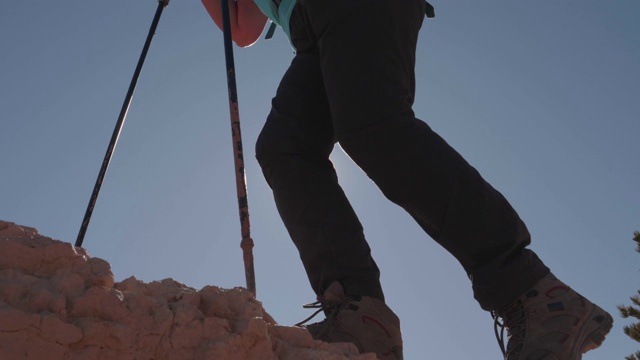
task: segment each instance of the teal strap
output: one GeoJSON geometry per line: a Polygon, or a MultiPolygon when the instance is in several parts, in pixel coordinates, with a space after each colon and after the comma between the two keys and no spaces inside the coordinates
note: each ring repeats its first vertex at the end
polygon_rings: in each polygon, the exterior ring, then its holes
{"type": "Polygon", "coordinates": [[[265,40],[266,38],[267,40],[272,38],[275,31],[277,27],[276,23],[272,21],[271,22],[269,28],[265,36],[265,40]]]}

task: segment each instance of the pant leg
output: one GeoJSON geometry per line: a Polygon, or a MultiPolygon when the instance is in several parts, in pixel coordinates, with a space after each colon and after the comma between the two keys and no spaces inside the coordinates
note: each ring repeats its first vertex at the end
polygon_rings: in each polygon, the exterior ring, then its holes
{"type": "Polygon", "coordinates": [[[320,296],[332,281],[340,280],[349,292],[384,299],[379,280],[379,270],[370,253],[370,249],[365,239],[361,225],[338,182],[337,176],[329,157],[335,143],[333,127],[321,74],[318,53],[312,49],[303,50],[304,44],[299,43],[298,52],[282,80],[272,104],[272,109],[256,144],[256,155],[268,183],[272,189],[279,213],[298,250],[312,287],[320,296]]]}
{"type": "Polygon", "coordinates": [[[536,255],[526,248],[531,239],[525,225],[504,197],[489,184],[452,148],[413,113],[415,55],[418,33],[422,23],[425,3],[421,0],[300,0],[312,29],[320,56],[321,68],[336,136],[342,147],[378,186],[389,199],[404,208],[430,236],[455,256],[472,279],[475,297],[483,308],[490,310],[498,308],[530,288],[549,271],[536,255]]]}

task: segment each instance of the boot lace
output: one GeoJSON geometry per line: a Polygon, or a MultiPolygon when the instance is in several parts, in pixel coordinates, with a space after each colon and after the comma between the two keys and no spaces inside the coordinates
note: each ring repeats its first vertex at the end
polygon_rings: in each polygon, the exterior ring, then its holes
{"type": "Polygon", "coordinates": [[[504,320],[500,318],[500,317],[496,312],[492,312],[491,314],[494,320],[494,333],[499,346],[502,353],[506,359],[506,354],[504,334],[505,330],[504,320]]]}
{"type": "Polygon", "coordinates": [[[337,315],[339,310],[349,305],[354,299],[354,298],[347,296],[339,302],[328,302],[322,297],[318,297],[318,300],[312,303],[302,305],[304,309],[317,309],[310,316],[303,320],[295,324],[294,326],[301,326],[305,324],[311,320],[321,312],[325,312],[327,314],[327,318],[318,323],[322,323],[333,320],[337,315]]]}
{"type": "Polygon", "coordinates": [[[509,305],[499,312],[491,312],[494,319],[494,332],[501,351],[504,356],[505,360],[512,356],[518,357],[517,355],[522,348],[524,342],[526,329],[526,311],[519,300],[509,305]],[[507,340],[504,336],[505,328],[507,331],[507,340]],[[505,347],[505,340],[509,343],[505,347]]]}

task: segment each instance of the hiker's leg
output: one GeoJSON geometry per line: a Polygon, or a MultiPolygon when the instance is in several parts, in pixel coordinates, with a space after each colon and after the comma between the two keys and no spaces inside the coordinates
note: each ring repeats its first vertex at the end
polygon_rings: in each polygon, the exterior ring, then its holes
{"type": "Polygon", "coordinates": [[[425,3],[421,0],[301,0],[317,39],[323,76],[337,140],[348,154],[368,175],[389,199],[406,209],[433,239],[437,241],[458,259],[472,279],[475,296],[484,309],[495,309],[529,289],[549,271],[535,254],[526,248],[531,239],[524,224],[503,196],[493,188],[453,149],[423,122],[415,118],[413,111],[415,52],[418,34],[423,18],[425,3]]]}
{"type": "Polygon", "coordinates": [[[308,49],[297,54],[282,81],[273,100],[271,112],[257,142],[256,154],[266,179],[273,191],[279,213],[290,235],[298,249],[313,289],[318,295],[322,295],[330,283],[338,279],[351,291],[383,299],[383,295],[379,281],[379,270],[370,254],[370,249],[364,237],[361,225],[338,183],[337,176],[329,157],[335,143],[334,134],[321,74],[317,52],[308,49]]]}

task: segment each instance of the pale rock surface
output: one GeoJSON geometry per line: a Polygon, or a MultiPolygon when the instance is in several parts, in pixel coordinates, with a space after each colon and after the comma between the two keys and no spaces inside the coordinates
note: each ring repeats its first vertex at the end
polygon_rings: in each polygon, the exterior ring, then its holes
{"type": "Polygon", "coordinates": [[[152,282],[148,284],[131,277],[115,283],[109,264],[102,259],[90,257],[84,249],[40,235],[35,229],[0,221],[0,360],[45,359],[60,360],[195,360],[226,359],[269,360],[273,359],[310,360],[328,359],[375,360],[374,354],[359,354],[353,344],[330,344],[312,339],[307,331],[302,328],[279,326],[247,290],[241,288],[229,289],[207,286],[198,291],[172,279],[152,282]]]}

